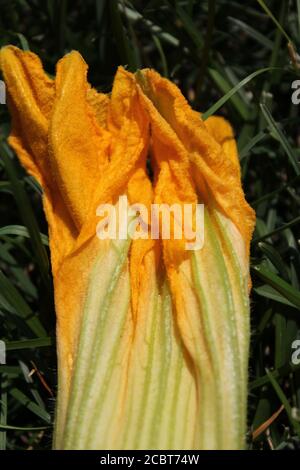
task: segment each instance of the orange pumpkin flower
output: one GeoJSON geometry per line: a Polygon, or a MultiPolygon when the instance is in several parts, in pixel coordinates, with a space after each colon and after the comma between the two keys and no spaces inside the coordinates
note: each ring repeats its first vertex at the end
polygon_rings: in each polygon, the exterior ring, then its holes
{"type": "Polygon", "coordinates": [[[133,74],[120,67],[115,76],[111,95],[100,94],[87,83],[87,66],[78,52],[71,52],[58,62],[54,81],[47,76],[38,57],[10,46],[0,51],[0,65],[7,87],[12,124],[9,142],[27,171],[38,180],[44,190],[43,201],[48,223],[57,320],[58,384],[54,445],[58,449],[242,449],[245,441],[249,331],[249,246],[255,219],[253,211],[246,203],[241,185],[238,155],[232,128],[223,118],[212,117],[203,122],[199,113],[192,110],[176,86],[152,70],[146,69],[133,74]],[[169,239],[153,239],[147,236],[101,239],[95,234],[99,218],[97,210],[101,204],[112,204],[120,220],[128,214],[119,201],[124,194],[131,204],[142,204],[150,211],[153,204],[184,208],[190,204],[194,222],[197,203],[204,204],[204,246],[187,251],[185,236],[178,240],[172,228],[169,239]]]}

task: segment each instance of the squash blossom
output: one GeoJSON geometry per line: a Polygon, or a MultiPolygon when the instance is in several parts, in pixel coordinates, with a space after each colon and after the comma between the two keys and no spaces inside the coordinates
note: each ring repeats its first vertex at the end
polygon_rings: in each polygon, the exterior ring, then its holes
{"type": "Polygon", "coordinates": [[[37,55],[9,46],[0,51],[1,69],[6,83],[12,122],[9,142],[25,168],[42,185],[44,207],[48,223],[57,320],[58,386],[54,442],[54,449],[241,449],[245,446],[249,332],[249,246],[255,220],[254,213],[245,200],[241,184],[237,149],[232,129],[222,117],[211,117],[205,121],[189,105],[176,86],[153,70],[146,69],[133,74],[120,67],[115,76],[111,94],[100,94],[87,83],[87,66],[79,52],[70,52],[58,62],[55,79],[48,78],[37,55]],[[170,239],[134,238],[101,239],[95,234],[99,218],[96,211],[100,204],[111,204],[122,217],[119,199],[125,194],[130,204],[141,203],[148,208],[153,204],[204,205],[204,246],[200,249],[186,250],[184,239],[176,239],[172,231],[170,239]]]}

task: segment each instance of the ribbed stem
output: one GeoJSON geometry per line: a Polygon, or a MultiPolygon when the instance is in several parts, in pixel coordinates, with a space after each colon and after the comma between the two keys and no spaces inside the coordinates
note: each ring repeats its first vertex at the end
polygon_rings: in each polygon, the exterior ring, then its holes
{"type": "Polygon", "coordinates": [[[149,252],[144,266],[146,282],[142,285],[136,317],[131,310],[128,259],[130,240],[111,242],[110,249],[96,261],[90,276],[88,293],[82,318],[82,325],[70,396],[67,405],[65,424],[59,422],[59,414],[67,403],[62,400],[62,390],[57,425],[55,448],[65,449],[242,449],[244,445],[246,420],[247,374],[249,331],[249,310],[247,286],[247,274],[239,259],[238,252],[239,234],[232,235],[228,220],[213,209],[205,209],[205,240],[203,249],[191,253],[178,269],[183,304],[181,310],[175,309],[172,297],[178,293],[171,292],[163,270],[158,274],[153,253],[149,252]]]}

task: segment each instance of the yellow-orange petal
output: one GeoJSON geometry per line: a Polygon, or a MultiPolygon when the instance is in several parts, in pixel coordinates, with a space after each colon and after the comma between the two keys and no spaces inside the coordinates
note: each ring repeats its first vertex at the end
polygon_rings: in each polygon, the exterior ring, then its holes
{"type": "Polygon", "coordinates": [[[52,170],[65,203],[68,208],[76,226],[80,230],[88,215],[93,195],[99,180],[99,172],[108,160],[109,134],[99,126],[94,112],[87,101],[87,92],[89,88],[87,81],[87,66],[78,52],[72,52],[58,62],[55,83],[56,96],[51,119],[49,133],[49,152],[52,170]]]}
{"type": "Polygon", "coordinates": [[[232,141],[232,131],[226,121],[214,118],[206,125],[201,119],[199,113],[192,110],[176,85],[163,78],[155,71],[147,69],[143,72],[155,98],[155,104],[161,115],[170,125],[183,145],[189,157],[191,164],[191,172],[194,177],[200,197],[205,202],[213,198],[220,209],[234,224],[240,232],[245,242],[247,254],[249,254],[249,247],[255,221],[254,212],[247,203],[241,186],[239,164],[236,153],[235,145],[232,141]]]}
{"type": "MultiPolygon", "coordinates": [[[[94,236],[97,221],[95,216],[97,207],[104,203],[117,202],[118,196],[127,195],[130,204],[142,203],[149,207],[153,197],[151,183],[147,175],[146,160],[149,143],[149,120],[147,114],[140,106],[136,84],[133,75],[120,66],[115,77],[111,97],[108,103],[107,114],[107,130],[111,136],[111,142],[109,154],[109,162],[99,175],[99,180],[94,195],[90,213],[87,221],[78,240],[77,248],[94,236]]],[[[141,273],[140,266],[145,255],[153,245],[151,241],[142,244],[137,240],[132,244],[130,267],[132,279],[132,301],[133,311],[136,309],[141,273]]]]}
{"type": "Polygon", "coordinates": [[[51,115],[55,96],[54,83],[46,74],[43,69],[42,64],[38,56],[30,52],[25,52],[13,46],[8,46],[1,49],[0,54],[0,67],[3,73],[8,93],[8,102],[10,111],[12,115],[12,128],[9,141],[26,170],[41,184],[44,191],[44,205],[49,228],[52,268],[55,272],[66,253],[70,251],[73,246],[76,235],[76,230],[67,208],[64,205],[54,177],[50,168],[48,148],[48,138],[49,122],[51,115]]]}
{"type": "MultiPolygon", "coordinates": [[[[141,106],[147,110],[151,125],[151,148],[152,158],[151,162],[154,168],[155,172],[154,202],[161,205],[166,203],[170,206],[177,203],[182,209],[184,204],[191,204],[195,207],[197,200],[197,196],[192,178],[190,172],[190,166],[187,153],[183,145],[170,124],[161,113],[159,108],[155,91],[152,87],[146,76],[146,83],[143,79],[143,71],[136,75],[139,86],[139,95],[141,106]]],[[[178,240],[174,240],[174,230],[175,218],[172,211],[170,215],[171,225],[172,223],[170,240],[164,240],[164,258],[168,268],[173,268],[186,256],[184,239],[178,240]]]]}
{"type": "Polygon", "coordinates": [[[87,93],[87,101],[89,105],[93,108],[97,121],[101,128],[107,129],[107,117],[109,102],[109,96],[103,93],[99,92],[93,88],[88,88],[87,93]]]}
{"type": "Polygon", "coordinates": [[[94,204],[105,203],[111,201],[115,201],[118,196],[126,193],[128,182],[135,172],[138,167],[145,166],[145,160],[148,149],[149,135],[148,137],[149,123],[146,113],[141,109],[139,105],[135,81],[133,76],[120,66],[115,77],[111,97],[108,108],[107,128],[111,135],[111,142],[109,160],[109,164],[101,175],[94,199],[94,204]]]}
{"type": "Polygon", "coordinates": [[[54,98],[54,84],[52,80],[48,78],[44,71],[39,57],[30,52],[25,52],[13,46],[8,46],[1,49],[0,56],[0,65],[7,87],[9,107],[12,115],[12,132],[10,138],[10,144],[15,148],[22,163],[29,173],[33,175],[42,185],[45,181],[49,182],[47,166],[47,138],[49,118],[53,104],[54,98]]]}

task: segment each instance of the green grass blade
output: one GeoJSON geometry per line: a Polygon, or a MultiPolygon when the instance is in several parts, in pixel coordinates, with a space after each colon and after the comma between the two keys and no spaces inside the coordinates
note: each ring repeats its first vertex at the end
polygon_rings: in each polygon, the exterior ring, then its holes
{"type": "Polygon", "coordinates": [[[279,399],[284,406],[285,409],[289,418],[289,420],[295,431],[298,435],[300,438],[300,424],[294,419],[293,419],[291,406],[286,396],[276,379],[270,371],[266,371],[268,377],[279,399]]]}
{"type": "Polygon", "coordinates": [[[151,21],[135,10],[126,6],[121,5],[121,10],[126,16],[130,20],[135,23],[139,21],[145,25],[149,31],[159,37],[163,41],[168,44],[174,47],[178,47],[180,44],[179,40],[174,36],[169,33],[165,32],[161,27],[151,21]]]}
{"type": "Polygon", "coordinates": [[[253,28],[243,21],[236,18],[231,17],[227,18],[234,24],[239,27],[240,30],[247,34],[254,39],[260,44],[266,48],[272,50],[273,48],[273,42],[269,39],[263,34],[253,28]]]}
{"type": "MultiPolygon", "coordinates": [[[[7,226],[0,228],[0,237],[4,235],[6,236],[9,235],[14,235],[21,236],[26,238],[30,238],[29,230],[25,227],[20,225],[9,225],[11,226],[7,226]]],[[[40,235],[42,242],[45,246],[49,246],[49,240],[47,235],[40,233],[40,235]]]]}
{"type": "Polygon", "coordinates": [[[134,52],[131,44],[126,33],[122,20],[117,0],[110,0],[109,5],[110,9],[111,21],[112,29],[115,37],[117,48],[119,52],[123,65],[127,65],[131,71],[135,71],[138,67],[138,65],[136,62],[134,52]]]}
{"type": "Polygon", "coordinates": [[[240,159],[241,162],[249,153],[254,146],[255,148],[255,145],[263,140],[267,135],[267,133],[263,130],[256,134],[242,149],[239,153],[240,159]]]}
{"type": "Polygon", "coordinates": [[[44,284],[48,292],[50,291],[49,274],[49,263],[47,253],[43,245],[39,229],[28,197],[24,189],[17,176],[15,168],[12,159],[12,153],[7,144],[0,142],[0,152],[5,164],[5,168],[10,179],[15,198],[19,211],[24,223],[28,230],[35,255],[36,261],[41,273],[44,284]]]}
{"type": "Polygon", "coordinates": [[[261,241],[271,237],[274,235],[279,233],[299,223],[300,221],[300,216],[298,217],[297,217],[291,221],[272,231],[264,234],[252,240],[252,243],[255,244],[261,241]]]}
{"type": "Polygon", "coordinates": [[[191,17],[189,15],[179,4],[179,2],[176,2],[176,12],[181,21],[184,28],[194,43],[196,47],[199,54],[203,47],[203,38],[191,17]]]}
{"type": "Polygon", "coordinates": [[[230,99],[235,95],[239,89],[246,85],[252,80],[258,76],[264,73],[277,69],[278,68],[271,67],[267,67],[258,70],[252,73],[246,77],[242,80],[222,97],[204,113],[203,112],[202,119],[204,120],[208,118],[208,117],[212,115],[219,109],[230,99]]]}
{"type": "Polygon", "coordinates": [[[277,27],[285,38],[286,38],[289,43],[292,43],[292,40],[275,17],[263,0],[257,0],[257,1],[265,11],[267,14],[272,20],[277,27]]]}
{"type": "MultiPolygon", "coordinates": [[[[222,92],[227,94],[231,92],[232,88],[229,82],[225,79],[224,75],[217,70],[209,68],[209,73],[211,77],[222,92]]],[[[250,107],[245,104],[238,94],[239,93],[235,93],[231,95],[231,99],[232,103],[242,118],[246,121],[249,117],[250,107]]],[[[206,113],[204,113],[205,117],[202,119],[206,119],[206,113]]],[[[239,88],[235,91],[238,92],[239,88]]]]}
{"type": "Polygon", "coordinates": [[[12,308],[14,309],[15,313],[23,319],[34,334],[39,337],[42,336],[47,336],[46,332],[39,319],[15,287],[7,277],[0,270],[0,293],[12,308]]]}
{"type": "Polygon", "coordinates": [[[161,60],[162,70],[162,74],[164,77],[168,77],[169,75],[167,62],[165,54],[159,38],[155,35],[152,36],[152,37],[155,44],[159,53],[161,60]]]}
{"type": "Polygon", "coordinates": [[[16,34],[20,42],[21,46],[21,48],[25,51],[29,51],[30,49],[29,44],[27,40],[23,34],[19,33],[16,34]]]}
{"type": "Polygon", "coordinates": [[[276,137],[281,144],[286,153],[293,168],[297,176],[300,174],[300,168],[299,163],[295,154],[289,142],[285,136],[283,132],[279,126],[272,117],[271,113],[268,108],[265,104],[261,103],[260,106],[264,116],[268,124],[270,129],[276,137]]]}
{"type": "Polygon", "coordinates": [[[269,270],[261,266],[253,266],[252,268],[253,272],[265,282],[276,290],[280,293],[300,310],[300,292],[291,285],[269,270]]]}
{"type": "Polygon", "coordinates": [[[11,351],[25,349],[34,349],[42,347],[48,347],[53,345],[54,343],[54,339],[50,337],[43,337],[45,338],[40,338],[28,340],[12,341],[10,341],[6,342],[6,349],[7,351],[11,351]]]}
{"type": "Polygon", "coordinates": [[[273,246],[267,243],[263,242],[259,242],[258,247],[271,262],[278,271],[283,278],[287,281],[289,280],[289,275],[285,264],[284,261],[278,251],[273,248],[273,246]]]}
{"type": "Polygon", "coordinates": [[[0,184],[0,192],[3,192],[12,193],[11,183],[7,181],[1,181],[0,184]]]}
{"type": "Polygon", "coordinates": [[[30,427],[26,427],[12,426],[8,425],[0,424],[0,429],[6,430],[25,431],[29,431],[27,432],[34,431],[39,431],[49,429],[52,427],[48,426],[30,427]]]}
{"type": "MultiPolygon", "coordinates": [[[[272,370],[272,375],[274,378],[279,379],[283,378],[289,375],[289,374],[300,370],[300,364],[295,366],[294,366],[289,363],[287,364],[286,364],[282,367],[273,371],[272,370]]],[[[270,382],[269,376],[266,374],[250,382],[249,386],[249,390],[252,391],[258,388],[260,388],[266,385],[270,382]]]]}
{"type": "Polygon", "coordinates": [[[296,308],[294,304],[290,302],[276,290],[272,287],[268,285],[264,285],[259,287],[255,287],[253,290],[260,296],[268,299],[273,300],[284,305],[288,305],[288,306],[296,308]]]}
{"type": "Polygon", "coordinates": [[[34,402],[27,397],[22,391],[16,388],[12,388],[14,389],[9,390],[9,394],[13,397],[30,411],[40,418],[44,421],[50,424],[51,422],[51,417],[49,413],[34,402]]]}

